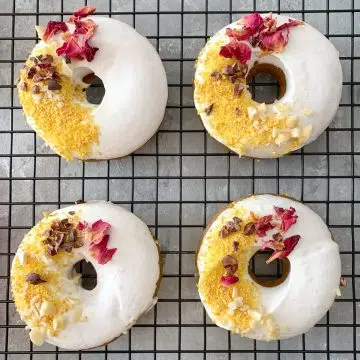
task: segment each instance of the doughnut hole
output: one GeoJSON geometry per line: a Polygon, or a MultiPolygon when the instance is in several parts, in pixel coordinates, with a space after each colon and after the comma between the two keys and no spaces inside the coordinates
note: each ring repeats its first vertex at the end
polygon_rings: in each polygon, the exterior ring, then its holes
{"type": "Polygon", "coordinates": [[[249,90],[252,95],[252,98],[259,103],[265,103],[269,104],[274,103],[275,100],[283,97],[286,91],[286,79],[283,70],[276,66],[271,64],[262,63],[260,64],[256,62],[249,71],[246,80],[249,86],[249,90]]]}
{"type": "Polygon", "coordinates": [[[96,271],[91,262],[88,262],[84,259],[74,264],[74,269],[77,274],[81,274],[81,279],[80,283],[81,287],[85,289],[86,290],[93,290],[97,285],[97,275],[96,271]]]}
{"type": "Polygon", "coordinates": [[[277,259],[270,263],[271,264],[266,264],[266,260],[270,257],[271,253],[268,251],[258,250],[252,257],[249,262],[248,269],[249,274],[254,281],[258,284],[265,287],[274,287],[279,285],[285,281],[289,274],[290,270],[290,263],[287,258],[281,259],[277,259]]]}
{"type": "Polygon", "coordinates": [[[93,73],[88,74],[88,81],[90,82],[90,86],[86,89],[86,97],[88,102],[92,104],[98,105],[101,104],[103,98],[105,94],[105,90],[104,85],[101,79],[93,73]]]}

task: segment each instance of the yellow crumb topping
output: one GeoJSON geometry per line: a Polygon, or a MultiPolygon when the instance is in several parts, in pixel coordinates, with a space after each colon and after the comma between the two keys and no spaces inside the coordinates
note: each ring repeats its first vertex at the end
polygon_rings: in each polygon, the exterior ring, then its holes
{"type": "MultiPolygon", "coordinates": [[[[62,252],[54,256],[47,255],[43,241],[46,238],[45,231],[49,229],[53,221],[59,219],[54,215],[49,215],[41,221],[25,236],[15,257],[13,262],[11,274],[12,292],[16,307],[22,319],[27,322],[31,329],[42,329],[51,336],[56,336],[62,329],[64,325],[62,316],[72,308],[76,300],[70,297],[64,290],[64,273],[61,271],[67,266],[69,257],[74,255],[62,252]],[[29,273],[37,273],[44,282],[34,285],[25,280],[29,273]]],[[[77,215],[67,217],[70,222],[76,221],[77,215]]]]}
{"type": "MultiPolygon", "coordinates": [[[[235,208],[231,216],[227,217],[216,225],[215,224],[209,229],[202,242],[206,249],[200,250],[199,256],[204,265],[203,269],[200,273],[198,288],[204,302],[211,310],[215,318],[227,323],[233,331],[242,333],[243,334],[249,331],[253,325],[253,316],[251,316],[251,311],[258,311],[260,307],[257,289],[253,282],[249,281],[248,272],[248,265],[251,249],[255,243],[255,235],[246,235],[241,231],[234,232],[223,238],[219,237],[219,232],[222,226],[234,216],[238,216],[238,212],[235,208]],[[220,281],[221,277],[226,274],[222,261],[226,255],[230,255],[236,259],[238,263],[238,269],[235,274],[239,279],[238,283],[228,286],[222,285],[220,281]],[[240,298],[240,304],[231,312],[231,303],[235,300],[240,298]],[[238,242],[238,247],[237,251],[234,250],[233,242],[238,242]]],[[[252,219],[243,220],[244,225],[252,219]]]]}
{"type": "MultiPolygon", "coordinates": [[[[99,127],[94,121],[91,114],[92,107],[83,105],[85,98],[85,94],[82,87],[74,84],[71,78],[61,74],[61,83],[62,88],[52,95],[49,91],[34,95],[31,90],[34,84],[33,79],[27,79],[26,74],[26,70],[22,69],[20,72],[21,81],[27,83],[27,91],[19,90],[19,96],[25,114],[33,119],[35,129],[42,138],[58,153],[63,157],[67,159],[71,159],[76,156],[82,159],[89,154],[93,145],[99,143],[99,127]]],[[[58,72],[61,73],[61,60],[54,56],[57,61],[56,67],[58,72]]],[[[46,53],[52,52],[48,48],[46,53]]],[[[27,65],[31,65],[28,59],[27,65]]]]}
{"type": "MultiPolygon", "coordinates": [[[[241,84],[245,88],[238,97],[234,96],[234,84],[227,78],[223,76],[220,80],[210,74],[217,72],[221,73],[229,65],[234,65],[236,60],[219,56],[219,50],[224,40],[218,40],[211,45],[206,47],[200,55],[197,64],[197,76],[195,80],[194,97],[197,104],[197,108],[198,112],[210,127],[210,135],[223,139],[224,143],[234,150],[240,153],[245,151],[249,148],[271,145],[275,143],[275,139],[274,132],[286,128],[286,123],[285,119],[270,113],[261,119],[249,116],[249,109],[257,111],[260,104],[253,100],[247,88],[246,82],[244,79],[241,84]],[[204,112],[207,107],[213,104],[211,112],[208,116],[204,112]]],[[[292,139],[286,138],[286,152],[292,151],[298,148],[305,139],[300,137],[292,139]]]]}

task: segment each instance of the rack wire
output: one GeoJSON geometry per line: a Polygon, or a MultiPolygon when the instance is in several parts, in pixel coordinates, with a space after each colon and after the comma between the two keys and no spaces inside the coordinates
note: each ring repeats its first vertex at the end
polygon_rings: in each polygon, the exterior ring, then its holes
{"type": "MultiPolygon", "coordinates": [[[[98,9],[97,14],[123,20],[148,37],[161,55],[168,75],[169,99],[165,118],[160,130],[149,143],[132,155],[123,159],[92,163],[66,162],[50,151],[24,122],[14,86],[18,71],[36,41],[32,26],[56,18],[66,18],[74,9],[83,5],[84,1],[62,0],[0,0],[0,281],[0,359],[150,359],[165,360],[230,359],[301,359],[312,360],[359,359],[359,305],[360,205],[360,58],[360,2],[355,0],[97,0],[92,2],[98,9]],[[142,218],[159,238],[165,260],[165,270],[157,306],[137,323],[128,333],[109,345],[83,352],[67,351],[48,345],[33,347],[15,310],[11,296],[9,280],[11,261],[24,233],[41,217],[42,211],[49,211],[69,204],[78,199],[106,199],[126,207],[142,218]],[[280,12],[309,22],[329,37],[339,50],[344,73],[343,95],[338,113],[333,123],[316,142],[293,154],[278,160],[260,161],[239,158],[222,147],[208,136],[197,118],[192,99],[192,77],[195,58],[209,36],[232,20],[254,10],[280,12]],[[242,338],[215,327],[207,317],[197,295],[194,274],[194,251],[202,230],[215,211],[229,201],[247,194],[258,192],[287,193],[312,207],[326,221],[340,246],[343,276],[347,278],[348,284],[327,315],[309,333],[289,340],[266,343],[242,338]]],[[[265,81],[254,85],[255,91],[273,86],[265,81]]]]}

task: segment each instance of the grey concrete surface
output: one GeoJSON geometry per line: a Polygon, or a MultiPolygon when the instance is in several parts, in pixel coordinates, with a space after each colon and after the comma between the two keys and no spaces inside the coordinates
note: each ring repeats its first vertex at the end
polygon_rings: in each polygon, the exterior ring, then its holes
{"type": "MultiPolygon", "coordinates": [[[[160,360],[231,359],[282,359],[330,360],[360,359],[359,354],[352,353],[354,348],[360,351],[360,332],[354,327],[360,324],[359,282],[360,268],[360,232],[356,226],[360,226],[360,131],[352,131],[351,126],[360,129],[360,108],[351,105],[360,103],[360,60],[350,58],[360,55],[360,11],[354,14],[354,38],[351,37],[352,27],[351,0],[231,0],[110,0],[114,18],[127,22],[149,38],[162,57],[170,85],[168,107],[159,133],[133,155],[120,160],[93,163],[67,162],[58,158],[26,125],[20,108],[9,110],[10,105],[19,106],[15,90],[12,98],[10,85],[35,41],[34,25],[52,19],[60,19],[61,3],[66,13],[84,4],[79,0],[15,0],[15,17],[1,14],[13,12],[13,0],[0,0],[0,268],[0,359],[4,358],[3,351],[11,351],[6,359],[79,359],[79,354],[53,353],[55,348],[49,345],[34,349],[32,356],[20,352],[31,350],[30,343],[12,303],[6,303],[12,297],[8,292],[8,271],[12,256],[26,231],[41,218],[42,211],[50,211],[78,199],[105,199],[120,203],[142,218],[159,237],[165,260],[164,277],[159,294],[160,300],[156,308],[142,318],[129,334],[108,345],[107,359],[160,360]],[[191,83],[195,58],[205,43],[205,38],[239,16],[238,12],[255,11],[288,11],[293,17],[302,18],[301,10],[305,10],[303,19],[328,35],[341,54],[345,83],[341,105],[329,131],[301,152],[279,160],[255,161],[229,156],[227,150],[206,135],[193,107],[191,83]],[[328,223],[341,250],[343,275],[348,276],[348,285],[341,301],[336,302],[326,317],[306,335],[279,342],[254,342],[204,324],[210,324],[199,301],[195,285],[193,253],[204,225],[224,203],[253,192],[284,192],[306,202],[328,223]],[[33,15],[37,10],[55,15],[33,15]],[[326,13],[327,3],[334,12],[326,13]],[[182,8],[187,12],[182,16],[178,13],[182,8]],[[177,350],[184,351],[178,357],[177,350]],[[42,355],[38,351],[50,351],[42,355]]],[[[88,1],[102,12],[109,12],[110,2],[106,0],[88,1]]],[[[105,359],[105,354],[84,352],[80,359],[105,359]]],[[[359,11],[360,1],[356,0],[355,5],[359,11]]]]}

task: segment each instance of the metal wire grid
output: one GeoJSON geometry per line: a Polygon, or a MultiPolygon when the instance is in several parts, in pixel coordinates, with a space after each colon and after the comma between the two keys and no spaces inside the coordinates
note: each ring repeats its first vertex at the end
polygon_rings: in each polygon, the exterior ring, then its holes
{"type": "Polygon", "coordinates": [[[356,292],[359,276],[356,260],[359,255],[360,201],[359,177],[360,167],[359,77],[355,71],[360,59],[357,48],[360,31],[358,27],[360,4],[354,0],[231,1],[191,0],[117,1],[93,1],[98,8],[97,14],[121,18],[146,33],[146,27],[140,27],[150,21],[155,31],[148,36],[162,56],[168,73],[170,97],[164,124],[156,136],[144,147],[128,158],[98,163],[67,163],[42,146],[42,141],[27,127],[19,127],[21,108],[18,103],[14,85],[17,72],[36,39],[31,29],[18,35],[16,26],[23,21],[27,27],[29,17],[43,23],[54,16],[67,17],[74,8],[84,4],[67,0],[53,1],[55,10],[44,0],[1,1],[0,6],[0,65],[7,75],[0,74],[0,181],[1,282],[0,291],[0,357],[7,359],[168,359],[359,359],[357,340],[359,323],[357,315],[359,296],[356,292]],[[12,258],[22,236],[38,219],[43,210],[51,210],[68,204],[79,198],[106,198],[129,208],[145,220],[160,240],[166,262],[159,302],[155,309],[139,321],[128,334],[108,346],[83,352],[64,351],[48,345],[38,348],[31,345],[16,314],[10,292],[9,275],[12,258]],[[310,22],[318,15],[324,20],[324,32],[341,50],[341,60],[345,70],[344,93],[337,120],[316,143],[284,159],[259,162],[237,158],[216,144],[196,121],[194,107],[191,98],[192,86],[189,76],[197,52],[205,43],[207,36],[220,28],[216,21],[227,23],[243,14],[255,10],[287,13],[310,22]],[[287,341],[265,343],[240,338],[217,328],[207,318],[196,293],[193,264],[194,250],[202,229],[218,207],[236,197],[255,192],[287,192],[313,207],[326,221],[340,244],[344,275],[348,280],[348,285],[329,313],[310,333],[287,341]],[[202,31],[188,32],[188,17],[205,20],[202,31]],[[177,20],[177,32],[171,31],[176,24],[171,23],[165,34],[162,25],[165,18],[177,20]],[[333,33],[330,25],[343,24],[347,30],[333,33]]]}

